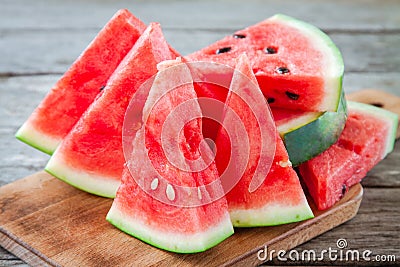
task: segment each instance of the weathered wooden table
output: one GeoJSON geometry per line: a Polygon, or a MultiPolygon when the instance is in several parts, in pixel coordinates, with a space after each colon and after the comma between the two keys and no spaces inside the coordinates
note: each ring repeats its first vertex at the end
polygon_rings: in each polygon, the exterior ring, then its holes
{"type": "MultiPolygon", "coordinates": [[[[147,23],[153,21],[160,21],[169,43],[183,54],[188,54],[236,30],[255,23],[276,13],[284,13],[315,24],[329,34],[342,51],[345,62],[344,88],[347,93],[356,91],[362,88],[380,88],[400,96],[400,2],[396,0],[388,1],[339,1],[289,0],[282,3],[277,1],[155,1],[140,1],[136,3],[129,1],[99,1],[0,0],[0,186],[11,182],[43,169],[49,157],[21,143],[14,138],[14,133],[33,110],[52,85],[68,67],[116,10],[120,8],[127,8],[147,23]]],[[[400,143],[397,142],[393,153],[372,170],[362,183],[364,187],[364,197],[358,215],[352,220],[298,247],[297,251],[336,248],[337,239],[346,239],[349,248],[361,251],[372,250],[372,256],[396,256],[396,263],[400,265],[400,143]]],[[[25,263],[0,247],[0,266],[21,266],[25,263]]],[[[354,264],[354,262],[311,262],[315,264],[354,264]]],[[[274,261],[275,264],[307,264],[307,262],[284,262],[274,261]]],[[[368,264],[394,264],[394,262],[374,262],[368,264]]]]}

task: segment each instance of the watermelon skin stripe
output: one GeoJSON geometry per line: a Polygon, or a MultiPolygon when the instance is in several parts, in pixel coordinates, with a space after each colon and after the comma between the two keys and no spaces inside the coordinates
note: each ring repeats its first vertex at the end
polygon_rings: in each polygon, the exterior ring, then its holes
{"type": "Polygon", "coordinates": [[[327,149],[337,141],[345,126],[347,115],[347,104],[343,90],[337,113],[328,111],[321,113],[305,113],[304,116],[314,118],[310,121],[302,122],[302,124],[293,123],[292,128],[286,129],[287,125],[278,126],[278,130],[283,140],[293,166],[297,166],[318,155],[327,149]]]}
{"type": "Polygon", "coordinates": [[[205,231],[192,234],[178,234],[179,231],[171,232],[165,232],[154,229],[148,227],[145,221],[141,221],[140,218],[134,218],[121,211],[119,203],[114,201],[112,206],[106,217],[107,221],[126,233],[135,237],[153,246],[176,253],[195,253],[204,251],[218,244],[233,234],[233,229],[228,214],[222,219],[220,223],[205,231]]]}

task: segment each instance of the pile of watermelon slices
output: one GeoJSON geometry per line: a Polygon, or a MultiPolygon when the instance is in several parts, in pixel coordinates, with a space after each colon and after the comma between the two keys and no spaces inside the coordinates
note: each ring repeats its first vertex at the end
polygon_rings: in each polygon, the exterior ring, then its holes
{"type": "Polygon", "coordinates": [[[180,253],[190,253],[203,251],[216,245],[234,233],[234,227],[251,227],[277,225],[305,220],[314,217],[304,192],[309,193],[319,210],[331,208],[344,194],[393,149],[398,121],[397,115],[374,106],[346,101],[342,85],[344,67],[341,54],[329,37],[314,26],[284,15],[276,15],[257,24],[236,32],[199,51],[184,57],[167,44],[158,23],[151,23],[147,26],[127,10],[120,10],[111,19],[51,90],[16,134],[17,138],[52,156],[45,169],[54,176],[80,189],[99,196],[115,198],[107,217],[108,221],[123,231],[159,248],[180,253]],[[163,135],[164,131],[172,137],[165,142],[177,148],[175,157],[182,166],[176,166],[165,151],[163,135]],[[169,128],[162,126],[172,119],[170,114],[188,103],[194,119],[185,120],[187,114],[174,116],[169,128]],[[211,109],[200,98],[210,99],[224,103],[211,109]],[[219,119],[203,118],[211,112],[219,119]],[[239,178],[235,184],[229,180],[234,176],[239,178]],[[207,145],[206,138],[211,139],[212,146],[207,145]],[[129,150],[124,146],[127,135],[129,150]],[[303,190],[300,179],[307,188],[303,190]]]}

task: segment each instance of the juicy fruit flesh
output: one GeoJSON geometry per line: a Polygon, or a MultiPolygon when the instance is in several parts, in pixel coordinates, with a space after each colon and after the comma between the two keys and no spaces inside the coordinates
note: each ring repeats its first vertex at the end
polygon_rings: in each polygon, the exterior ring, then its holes
{"type": "Polygon", "coordinates": [[[366,175],[391,149],[396,135],[392,132],[397,120],[394,115],[385,115],[388,111],[381,110],[367,105],[354,103],[350,103],[349,116],[344,129],[338,141],[331,147],[320,155],[299,166],[299,170],[318,209],[323,210],[333,206],[343,195],[349,187],[361,181],[366,175]]]}
{"type": "Polygon", "coordinates": [[[53,87],[49,93],[31,115],[26,124],[30,126],[25,132],[19,132],[17,135],[20,139],[26,141],[39,149],[46,146],[45,150],[51,154],[55,149],[57,144],[64,138],[98,94],[118,65],[145,29],[145,25],[126,10],[119,10],[114,16],[100,32],[92,42],[62,77],[53,87]],[[43,136],[48,136],[52,141],[52,147],[49,147],[40,140],[36,140],[29,137],[31,131],[38,132],[43,136]]]}
{"type": "MultiPolygon", "coordinates": [[[[306,201],[305,196],[296,173],[292,168],[286,151],[282,141],[274,127],[269,135],[269,139],[273,136],[276,147],[276,151],[268,155],[273,160],[269,171],[260,186],[253,192],[250,191],[250,186],[258,164],[267,164],[261,160],[261,146],[260,142],[261,128],[257,119],[253,113],[254,107],[247,105],[237,94],[240,90],[249,91],[242,83],[243,78],[235,79],[235,73],[231,86],[231,90],[227,98],[226,105],[236,113],[246,129],[250,149],[246,167],[239,181],[226,195],[232,222],[236,226],[258,226],[273,225],[303,220],[313,216],[311,211],[306,201]],[[278,208],[275,207],[280,207],[280,214],[275,216],[269,216],[269,213],[278,208]],[[256,215],[264,212],[265,215],[256,215]]],[[[244,145],[238,148],[234,144],[232,146],[229,134],[236,135],[240,134],[236,132],[230,133],[224,128],[220,128],[215,143],[217,148],[217,152],[215,161],[220,175],[226,171],[232,160],[235,167],[241,164],[231,155],[235,153],[245,154],[244,145]]],[[[250,76],[250,80],[255,81],[253,74],[249,69],[247,58],[241,55],[235,70],[245,75],[250,76]]],[[[223,121],[229,123],[231,120],[230,113],[227,110],[223,121]]]]}
{"type": "MultiPolygon", "coordinates": [[[[107,220],[120,229],[131,235],[132,235],[145,242],[157,247],[171,251],[181,253],[187,253],[200,252],[216,245],[229,236],[233,234],[233,229],[227,213],[220,217],[216,216],[212,217],[207,214],[213,211],[209,209],[190,209],[171,207],[156,200],[143,191],[137,184],[132,183],[133,179],[126,168],[123,175],[123,183],[118,192],[118,194],[107,216],[107,220]],[[198,221],[203,215],[207,216],[207,220],[198,221]],[[134,201],[139,198],[142,201],[134,201]]],[[[219,211],[226,210],[226,206],[220,206],[219,211]]],[[[217,213],[218,206],[215,207],[217,213]]]]}
{"type": "Polygon", "coordinates": [[[310,161],[300,165],[300,172],[306,184],[310,194],[314,200],[319,210],[324,210],[332,206],[343,197],[345,190],[355,183],[359,182],[359,178],[351,180],[349,178],[353,177],[359,171],[361,178],[365,176],[366,172],[360,173],[355,162],[363,162],[363,158],[354,152],[334,144],[329,149],[310,161]],[[318,163],[319,161],[324,163],[318,163]]]}
{"type": "MultiPolygon", "coordinates": [[[[122,129],[125,112],[131,99],[134,94],[144,82],[157,73],[157,64],[162,61],[173,58],[162,33],[159,24],[151,23],[111,77],[104,88],[101,96],[93,103],[66,137],[54,154],[46,170],[66,181],[80,177],[75,172],[74,177],[58,168],[52,169],[52,161],[56,161],[61,158],[68,168],[88,173],[94,180],[98,179],[98,184],[105,183],[104,178],[117,181],[121,179],[123,167],[125,162],[122,143],[122,129]]],[[[96,189],[87,186],[84,180],[88,178],[81,176],[82,184],[74,182],[75,186],[87,191],[104,196],[114,197],[96,189]]],[[[118,188],[113,188],[114,195],[118,188]]],[[[113,184],[118,186],[119,182],[113,184]]]]}
{"type": "Polygon", "coordinates": [[[343,64],[340,53],[329,38],[317,29],[307,24],[285,16],[279,15],[237,32],[233,36],[229,36],[203,49],[186,57],[191,60],[211,61],[234,66],[236,57],[245,52],[251,60],[253,70],[256,76],[261,89],[271,105],[280,107],[310,111],[336,111],[341,91],[341,81],[343,73],[343,64]],[[238,34],[242,38],[237,38],[238,34]]]}
{"type": "MultiPolygon", "coordinates": [[[[185,79],[189,79],[190,73],[185,64],[177,64],[172,74],[158,73],[148,96],[143,112],[143,125],[137,133],[133,141],[132,157],[128,159],[127,166],[123,174],[122,182],[107,218],[114,225],[144,241],[158,247],[177,252],[185,253],[202,251],[217,244],[234,232],[229,219],[227,203],[224,197],[212,202],[198,207],[185,207],[173,205],[177,200],[185,197],[182,192],[174,190],[177,185],[190,186],[201,186],[214,181],[218,176],[217,169],[213,163],[203,170],[195,172],[184,171],[169,163],[163,151],[161,138],[163,125],[168,115],[182,103],[196,97],[192,84],[185,83],[185,79]],[[177,87],[165,94],[165,90],[170,89],[169,83],[186,84],[177,87]],[[171,203],[164,202],[154,196],[162,195],[167,197],[171,203]],[[146,225],[147,231],[143,233],[141,225],[146,225]],[[166,242],[166,237],[174,237],[166,242]],[[166,187],[161,181],[167,182],[166,187]],[[150,164],[143,164],[149,160],[150,164]],[[153,183],[156,178],[159,182],[153,183]]],[[[178,144],[185,158],[186,166],[193,167],[186,160],[201,158],[199,147],[202,140],[200,120],[192,120],[184,126],[182,130],[174,133],[178,144]]],[[[197,103],[196,109],[200,114],[200,109],[197,103]]]]}
{"type": "Polygon", "coordinates": [[[302,35],[300,30],[286,25],[279,22],[269,21],[267,20],[238,32],[246,36],[246,38],[238,39],[233,36],[229,36],[200,51],[188,56],[191,60],[197,58],[203,60],[209,59],[218,62],[227,64],[231,66],[235,66],[235,59],[239,57],[244,51],[251,60],[252,67],[256,75],[258,71],[274,76],[280,77],[283,73],[278,69],[283,67],[287,68],[289,73],[303,75],[313,73],[316,75],[322,75],[324,70],[321,69],[322,55],[320,51],[309,48],[314,46],[312,42],[307,36],[302,35]],[[277,52],[273,54],[265,53],[265,48],[270,46],[276,47],[277,52]],[[307,60],[307,64],[304,63],[304,51],[307,51],[307,60]],[[221,50],[220,48],[230,48],[229,50],[225,49],[223,53],[216,53],[221,50]],[[245,52],[243,47],[247,47],[245,52]],[[285,32],[284,36],[281,35],[285,32]]]}

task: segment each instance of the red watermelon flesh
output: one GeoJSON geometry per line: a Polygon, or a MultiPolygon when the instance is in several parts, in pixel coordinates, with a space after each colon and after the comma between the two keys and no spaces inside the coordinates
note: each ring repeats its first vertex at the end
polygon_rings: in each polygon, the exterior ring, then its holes
{"type": "MultiPolygon", "coordinates": [[[[143,110],[142,128],[137,132],[133,142],[132,154],[127,163],[128,168],[124,171],[121,185],[118,190],[117,195],[107,216],[107,220],[120,229],[152,245],[174,252],[187,253],[203,251],[217,244],[234,232],[229,219],[228,208],[224,197],[208,204],[197,206],[184,206],[183,199],[193,197],[193,194],[187,195],[188,191],[180,190],[178,186],[187,186],[196,188],[195,198],[214,194],[206,190],[197,191],[197,188],[215,181],[218,177],[218,172],[213,162],[205,169],[199,172],[190,170],[196,165],[191,160],[199,160],[204,163],[199,148],[203,138],[201,132],[201,119],[192,119],[181,128],[167,127],[175,136],[174,140],[167,140],[178,144],[184,159],[181,163],[190,171],[181,170],[167,159],[161,138],[163,126],[171,113],[186,101],[192,100],[194,113],[201,115],[201,111],[197,102],[189,70],[186,65],[176,61],[169,71],[159,73],[154,82],[143,110]],[[166,93],[171,87],[175,89],[166,93]],[[180,86],[169,86],[174,83],[180,86]]],[[[183,123],[179,115],[173,121],[178,124],[183,123]]],[[[222,191],[220,184],[218,189],[222,191]]]]}
{"type": "Polygon", "coordinates": [[[53,153],[57,146],[72,128],[84,112],[93,101],[106,84],[108,79],[115,70],[119,64],[135,43],[146,27],[143,22],[136,18],[128,10],[124,9],[117,12],[113,17],[98,34],[63,76],[57,82],[17,133],[15,137],[49,154],[53,153]]]}
{"type": "Polygon", "coordinates": [[[199,99],[200,98],[214,100],[220,102],[220,105],[211,105],[206,102],[199,101],[200,106],[203,114],[202,122],[203,134],[205,138],[209,138],[215,140],[216,136],[222,117],[224,105],[232,78],[233,68],[221,64],[206,62],[189,62],[188,65],[193,76],[194,88],[199,99]]]}
{"type": "Polygon", "coordinates": [[[238,183],[226,194],[231,220],[234,226],[241,227],[275,225],[304,220],[314,216],[308,204],[296,173],[293,169],[282,141],[275,127],[269,110],[265,101],[266,111],[262,116],[271,118],[270,122],[269,136],[270,140],[267,146],[277,147],[271,151],[267,152],[268,160],[262,159],[261,136],[261,122],[255,115],[256,105],[248,105],[240,93],[241,89],[247,94],[257,94],[249,89],[249,80],[255,83],[257,89],[259,89],[253,73],[248,62],[247,57],[241,56],[236,67],[231,86],[226,103],[227,107],[233,111],[244,125],[247,136],[242,136],[236,129],[229,133],[228,127],[235,118],[228,109],[224,115],[224,125],[218,133],[216,140],[216,164],[221,177],[226,170],[230,174],[229,166],[233,166],[233,172],[237,172],[241,164],[240,159],[236,159],[233,155],[237,154],[241,156],[248,154],[247,163],[238,183]],[[254,191],[250,190],[252,180],[259,165],[267,165],[269,160],[270,168],[265,174],[264,179],[258,188],[254,191]],[[238,136],[241,141],[240,145],[231,140],[229,135],[238,136]],[[248,137],[249,150],[248,152],[245,143],[248,137]],[[242,75],[235,75],[238,71],[242,75]]]}
{"type": "Polygon", "coordinates": [[[122,129],[125,113],[132,96],[144,82],[157,73],[157,64],[162,61],[173,58],[161,31],[160,25],[152,22],[112,75],[104,88],[103,93],[87,110],[57,149],[46,166],[46,170],[55,176],[81,189],[101,196],[114,197],[122,174],[124,159],[122,143],[122,129]]]}
{"type": "Polygon", "coordinates": [[[255,25],[239,31],[201,50],[187,56],[188,60],[210,61],[225,64],[234,67],[236,58],[245,51],[251,61],[251,65],[262,91],[272,106],[309,111],[337,111],[342,88],[343,62],[339,51],[329,38],[317,28],[306,23],[283,15],[276,15],[255,25]]]}
{"type": "Polygon", "coordinates": [[[391,112],[365,104],[352,102],[348,102],[349,110],[349,115],[344,130],[336,143],[327,150],[318,156],[300,165],[299,170],[300,174],[317,206],[321,210],[328,209],[341,199],[349,187],[361,181],[372,168],[390,152],[393,148],[397,126],[397,116],[391,112]]]}

